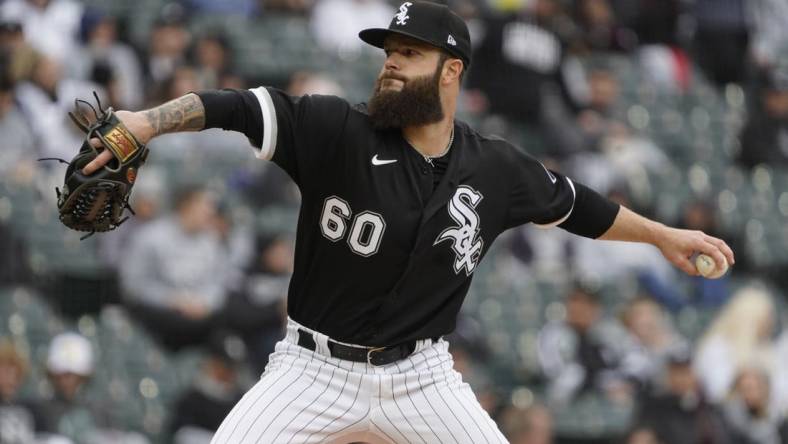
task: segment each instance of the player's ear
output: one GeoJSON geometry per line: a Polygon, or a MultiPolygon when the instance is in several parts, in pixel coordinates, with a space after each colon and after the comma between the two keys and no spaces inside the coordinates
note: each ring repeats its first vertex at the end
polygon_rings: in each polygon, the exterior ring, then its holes
{"type": "Polygon", "coordinates": [[[459,81],[462,73],[464,69],[464,64],[461,59],[455,58],[448,58],[444,63],[442,75],[442,78],[445,83],[451,83],[455,81],[459,81]]]}

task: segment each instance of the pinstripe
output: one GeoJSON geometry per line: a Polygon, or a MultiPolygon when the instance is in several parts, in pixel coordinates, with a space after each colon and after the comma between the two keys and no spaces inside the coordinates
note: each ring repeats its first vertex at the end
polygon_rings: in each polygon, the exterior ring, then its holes
{"type": "Polygon", "coordinates": [[[226,418],[222,422],[212,438],[212,443],[225,442],[227,440],[219,440],[230,426],[230,423],[235,420],[233,413],[239,413],[237,412],[247,411],[241,406],[247,403],[251,402],[252,395],[250,391],[236,404],[226,418]]]}
{"type": "MultiPolygon", "coordinates": [[[[262,439],[269,427],[275,422],[278,417],[290,407],[290,405],[298,399],[313,385],[325,364],[321,364],[315,372],[312,381],[305,386],[297,395],[293,396],[287,404],[283,407],[279,408],[279,412],[269,422],[265,429],[260,434],[257,441],[258,443],[262,439]]],[[[294,418],[284,427],[280,431],[274,438],[274,443],[281,433],[294,423],[300,413],[309,406],[305,406],[302,410],[298,412],[294,418]]],[[[316,399],[319,399],[320,394],[319,393],[316,399]]],[[[333,377],[333,370],[332,375],[333,377]]]]}
{"type": "Polygon", "coordinates": [[[413,356],[416,354],[412,354],[408,357],[408,361],[411,365],[411,366],[410,370],[402,371],[399,367],[399,363],[397,363],[397,368],[400,373],[404,373],[407,371],[411,371],[411,370],[415,371],[415,361],[413,360],[413,356]]]}
{"type": "MultiPolygon", "coordinates": [[[[395,405],[401,414],[405,421],[413,430],[425,443],[427,442],[425,438],[418,431],[408,419],[402,409],[399,405],[397,401],[398,396],[395,394],[394,379],[393,375],[391,378],[392,398],[395,405]]],[[[421,417],[421,413],[416,409],[416,410],[421,417]]],[[[407,393],[407,385],[405,385],[405,389],[407,393]]],[[[397,365],[398,370],[400,365],[397,365]]],[[[424,419],[422,415],[422,420],[424,419]]],[[[406,375],[404,375],[406,379],[406,375]]]]}
{"type": "MultiPolygon", "coordinates": [[[[495,436],[497,440],[502,441],[500,431],[497,430],[497,427],[494,422],[489,416],[489,415],[481,409],[484,413],[484,421],[487,425],[489,429],[493,432],[493,436],[495,436]]],[[[475,405],[477,405],[481,408],[479,401],[474,397],[470,396],[474,393],[469,389],[464,390],[460,390],[461,394],[470,402],[475,405]]],[[[506,441],[503,441],[504,444],[507,444],[506,441]]]]}
{"type": "MultiPolygon", "coordinates": [[[[339,418],[343,417],[354,407],[356,403],[363,384],[363,375],[360,375],[359,387],[356,392],[352,405],[347,409],[340,415],[334,417],[328,424],[318,431],[318,433],[321,432],[334,422],[339,418]]],[[[334,435],[336,435],[346,430],[351,428],[360,422],[365,419],[370,410],[370,404],[367,404],[367,409],[360,419],[349,425],[335,432],[328,435],[325,440],[328,441],[328,438],[334,435]]],[[[355,372],[355,362],[352,362],[351,372],[355,372]]]]}
{"type": "MultiPolygon", "coordinates": [[[[341,397],[344,392],[345,387],[349,378],[349,371],[345,370],[346,374],[345,379],[339,393],[332,403],[330,404],[318,414],[308,423],[301,430],[308,428],[314,420],[318,419],[318,418],[322,417],[325,412],[336,404],[336,403],[341,397]]],[[[307,438],[306,442],[317,432],[322,431],[325,427],[318,431],[312,432],[307,438]]],[[[295,437],[295,435],[291,440],[295,437]]]]}
{"type": "Polygon", "coordinates": [[[358,373],[355,368],[358,363],[340,360],[335,363],[292,343],[292,339],[289,335],[283,343],[282,358],[272,362],[263,374],[256,393],[254,390],[234,407],[235,417],[231,414],[217,431],[213,443],[242,442],[256,435],[258,442],[283,442],[294,443],[326,442],[354,431],[368,430],[391,442],[444,444],[448,441],[462,443],[506,442],[492,419],[486,414],[468,386],[450,364],[452,358],[445,343],[438,346],[435,342],[380,372],[362,364],[358,373]],[[381,415],[373,409],[369,391],[364,385],[367,377],[372,378],[366,382],[378,384],[378,404],[381,415]],[[391,398],[395,408],[391,408],[381,394],[386,378],[390,378],[391,398]],[[353,389],[351,376],[360,378],[352,401],[340,414],[335,414],[348,399],[353,389]],[[458,403],[462,411],[472,420],[480,435],[474,436],[457,408],[458,403]],[[409,387],[408,375],[412,371],[416,373],[417,387],[409,387]],[[433,403],[428,392],[431,384],[441,401],[433,403]],[[242,428],[242,424],[249,426],[239,441],[235,441],[242,428]],[[266,417],[266,411],[276,409],[278,413],[272,418],[266,417]],[[345,378],[340,385],[338,370],[345,371],[345,378]],[[416,390],[421,394],[424,401],[417,404],[416,390]],[[320,388],[318,378],[326,377],[324,387],[320,388]],[[298,359],[306,360],[298,373],[298,359]],[[461,427],[467,438],[457,438],[461,427]],[[253,432],[258,425],[266,427],[259,433],[253,432]],[[402,374],[402,385],[393,379],[402,374]],[[451,417],[460,425],[447,424],[451,417]],[[401,399],[402,386],[408,401],[401,399]],[[338,392],[332,400],[330,396],[338,388],[338,392]],[[454,393],[458,388],[462,393],[454,393]]]}
{"type": "MultiPolygon", "coordinates": [[[[379,377],[378,386],[379,390],[378,399],[378,404],[383,415],[392,427],[395,430],[404,438],[404,442],[408,442],[408,437],[398,429],[391,420],[388,416],[383,406],[382,399],[382,394],[383,376],[379,377]]],[[[397,440],[391,440],[397,443],[397,440]]],[[[388,434],[385,435],[388,436],[388,434]]]]}
{"type": "MultiPolygon", "coordinates": [[[[390,442],[395,444],[399,441],[397,441],[393,439],[380,427],[371,420],[370,421],[370,425],[379,431],[380,433],[388,438],[390,442]]],[[[405,442],[406,444],[407,442],[407,437],[405,442]]]]}
{"type": "MultiPolygon", "coordinates": [[[[485,433],[483,432],[481,427],[478,422],[476,417],[467,409],[465,404],[457,396],[454,389],[453,391],[447,382],[446,387],[451,396],[455,398],[460,406],[474,423],[478,430],[480,435],[485,438],[485,433]]],[[[457,383],[457,379],[456,375],[460,375],[455,372],[457,374],[451,374],[453,380],[454,379],[453,383],[457,383]]]]}
{"type": "MultiPolygon", "coordinates": [[[[434,376],[435,371],[433,367],[430,371],[431,377],[433,382],[432,386],[435,391],[439,396],[448,410],[460,425],[468,437],[469,442],[473,442],[471,435],[464,425],[459,419],[454,412],[439,389],[438,390],[438,385],[435,381],[434,376]]],[[[437,364],[438,365],[442,364],[443,362],[447,362],[450,358],[445,359],[437,364]]],[[[436,357],[440,359],[440,354],[436,350],[436,357]]]]}
{"type": "MultiPolygon", "coordinates": [[[[277,395],[273,396],[273,399],[275,399],[284,392],[297,381],[299,380],[305,371],[309,363],[309,360],[305,360],[304,367],[301,371],[288,385],[284,387],[279,391],[277,395]]],[[[257,415],[239,441],[244,441],[255,425],[264,411],[265,411],[270,404],[259,411],[257,415]]],[[[254,405],[259,401],[260,397],[258,399],[249,410],[254,410],[254,405]]]]}
{"type": "MultiPolygon", "coordinates": [[[[423,417],[421,410],[417,407],[410,394],[410,391],[407,385],[407,375],[405,375],[404,386],[405,384],[405,389],[407,396],[414,408],[418,413],[423,422],[425,423],[432,433],[438,440],[442,444],[443,442],[427,420],[423,417]]],[[[436,417],[440,417],[436,413],[436,417]]]]}
{"type": "MultiPolygon", "coordinates": [[[[252,406],[267,392],[269,388],[273,386],[283,377],[287,374],[287,371],[282,371],[280,375],[274,381],[270,382],[266,388],[262,391],[252,403],[252,406]]],[[[228,438],[233,436],[236,432],[238,427],[243,421],[246,416],[251,410],[251,408],[247,407],[238,419],[233,429],[230,433],[228,438]]],[[[283,358],[283,360],[288,357],[291,358],[290,367],[289,365],[288,370],[292,367],[298,357],[285,355],[283,358]]],[[[272,375],[276,371],[278,371],[281,366],[281,364],[277,369],[272,371],[272,375]]]]}
{"type": "MultiPolygon", "coordinates": [[[[417,381],[419,385],[419,393],[423,396],[427,403],[433,411],[436,417],[440,420],[444,427],[451,435],[455,442],[459,442],[451,427],[449,427],[443,419],[441,415],[435,407],[431,402],[429,398],[426,394],[426,391],[421,382],[422,374],[424,372],[417,372],[418,377],[417,381]]],[[[423,363],[427,363],[428,359],[425,355],[423,363]]],[[[433,373],[432,369],[430,373],[433,373]]],[[[433,384],[434,382],[434,376],[433,378],[433,384]]]]}
{"type": "MultiPolygon", "coordinates": [[[[312,403],[306,406],[299,411],[294,418],[293,422],[308,408],[313,404],[319,400],[326,392],[331,385],[336,371],[336,367],[332,367],[331,376],[328,382],[323,390],[312,403]]],[[[288,443],[292,442],[293,438],[302,431],[327,409],[324,409],[322,412],[317,414],[298,430],[294,432],[290,439],[289,438],[288,443]]]]}

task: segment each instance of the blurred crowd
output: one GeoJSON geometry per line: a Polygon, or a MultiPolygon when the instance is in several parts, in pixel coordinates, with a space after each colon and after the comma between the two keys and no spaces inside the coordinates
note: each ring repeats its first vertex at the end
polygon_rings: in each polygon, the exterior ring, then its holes
{"type": "MultiPolygon", "coordinates": [[[[734,177],[756,177],[756,189],[768,179],[776,217],[788,250],[788,195],[776,178],[788,176],[788,4],[784,0],[449,0],[470,25],[475,52],[459,106],[460,116],[485,133],[499,133],[552,167],[651,217],[727,239],[738,254],[732,274],[715,281],[681,276],[651,246],[580,239],[561,231],[522,227],[504,235],[491,259],[497,269],[477,271],[477,280],[550,282],[560,293],[532,323],[513,327],[531,331],[532,364],[506,368],[503,380],[488,316],[466,309],[451,340],[455,364],[512,443],[771,444],[788,443],[788,333],[785,329],[788,261],[765,262],[745,245],[759,226],[728,223],[740,210],[714,188],[734,177]],[[672,184],[687,174],[692,192],[665,205],[656,183],[672,184]],[[705,104],[726,104],[718,123],[705,104]],[[697,153],[700,138],[709,138],[712,151],[697,153]],[[651,131],[658,120],[673,138],[651,131]],[[594,420],[572,422],[591,410],[594,420]],[[719,123],[730,138],[714,133],[719,123]]],[[[243,374],[259,375],[282,332],[287,290],[293,259],[293,226],[299,192],[279,168],[252,159],[247,140],[238,134],[212,130],[199,133],[165,135],[151,142],[152,158],[135,187],[132,204],[136,214],[117,230],[79,245],[97,257],[99,267],[77,273],[42,267],[31,237],[11,222],[22,203],[0,193],[0,282],[4,288],[23,286],[37,291],[65,321],[40,353],[30,353],[8,318],[0,320],[0,443],[209,442],[212,432],[249,385],[243,374]],[[201,358],[188,386],[171,399],[159,430],[139,429],[112,416],[106,398],[84,395],[107,355],[75,328],[80,315],[107,308],[120,309],[170,357],[199,349],[201,358]]],[[[62,180],[63,166],[37,158],[71,159],[84,137],[66,117],[76,98],[89,99],[95,90],[104,106],[137,111],[197,90],[274,85],[293,95],[318,94],[366,98],[383,57],[356,38],[360,28],[387,26],[399,2],[380,0],[149,0],[137,2],[86,0],[0,0],[0,173],[3,190],[29,189],[57,231],[53,186],[62,180]],[[277,23],[296,24],[309,54],[330,59],[328,65],[302,60],[282,79],[280,70],[256,71],[259,47],[277,53],[259,34],[237,37],[233,23],[252,29],[277,23]],[[349,67],[358,74],[347,79],[338,70],[349,67]]],[[[469,298],[482,301],[491,297],[478,285],[469,298]]],[[[56,235],[59,243],[73,243],[68,233],[56,235]]]]}

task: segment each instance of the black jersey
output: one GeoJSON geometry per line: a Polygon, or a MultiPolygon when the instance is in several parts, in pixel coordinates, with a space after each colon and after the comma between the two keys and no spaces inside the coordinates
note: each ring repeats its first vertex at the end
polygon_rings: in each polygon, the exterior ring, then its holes
{"type": "Polygon", "coordinates": [[[500,138],[484,137],[457,120],[445,172],[435,187],[433,183],[433,168],[403,137],[400,130],[375,130],[364,110],[334,96],[291,97],[276,89],[263,87],[241,92],[248,116],[259,116],[259,121],[247,117],[244,131],[258,148],[257,157],[272,160],[286,171],[300,187],[302,198],[297,230],[295,264],[288,295],[288,315],[296,321],[340,341],[363,345],[383,346],[450,333],[477,266],[496,237],[506,229],[526,223],[558,224],[569,216],[575,203],[575,186],[570,179],[552,171],[500,138]]]}

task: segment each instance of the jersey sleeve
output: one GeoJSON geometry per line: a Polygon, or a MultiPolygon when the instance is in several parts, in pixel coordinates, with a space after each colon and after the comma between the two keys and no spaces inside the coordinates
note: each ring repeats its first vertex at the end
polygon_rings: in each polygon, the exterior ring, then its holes
{"type": "Polygon", "coordinates": [[[576,194],[575,186],[571,179],[558,173],[549,170],[541,163],[532,157],[512,147],[508,157],[509,185],[509,203],[506,221],[506,229],[526,223],[533,223],[538,226],[546,228],[559,225],[569,217],[573,210],[576,194]]]}
{"type": "Polygon", "coordinates": [[[275,88],[259,87],[250,90],[256,98],[261,112],[262,126],[256,156],[262,159],[271,160],[285,170],[300,187],[311,178],[321,177],[319,172],[337,160],[338,142],[351,108],[347,102],[337,97],[320,95],[293,97],[275,88]]]}

